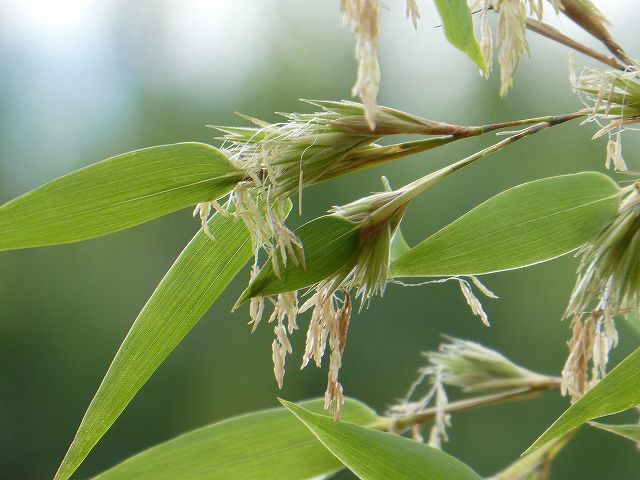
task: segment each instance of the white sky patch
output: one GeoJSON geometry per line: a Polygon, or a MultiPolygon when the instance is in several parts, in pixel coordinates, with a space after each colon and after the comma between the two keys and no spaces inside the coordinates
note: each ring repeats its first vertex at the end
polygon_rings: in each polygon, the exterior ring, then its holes
{"type": "MultiPolygon", "coordinates": [[[[156,34],[154,40],[162,43],[162,56],[156,57],[159,62],[163,78],[157,80],[162,83],[175,83],[180,87],[187,88],[208,86],[211,88],[232,86],[248,76],[258,58],[269,54],[263,50],[267,47],[261,41],[272,17],[266,12],[270,2],[261,2],[246,0],[165,0],[144,3],[146,7],[160,10],[160,15],[153,19],[160,24],[144,26],[148,30],[153,29],[156,34]]],[[[157,72],[153,72],[154,77],[158,77],[157,72]]],[[[157,48],[156,44],[148,48],[157,48]]]]}
{"type": "MultiPolygon", "coordinates": [[[[14,36],[19,32],[21,36],[28,36],[55,44],[69,41],[74,38],[88,34],[103,21],[104,10],[109,8],[109,2],[93,0],[4,0],[0,8],[2,12],[2,27],[6,34],[14,36]]],[[[51,43],[47,43],[46,47],[51,48],[51,43]]]]}

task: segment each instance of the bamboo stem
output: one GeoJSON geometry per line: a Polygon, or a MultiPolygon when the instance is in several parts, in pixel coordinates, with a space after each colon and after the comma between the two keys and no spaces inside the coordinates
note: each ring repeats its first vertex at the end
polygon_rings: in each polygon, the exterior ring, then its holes
{"type": "Polygon", "coordinates": [[[569,37],[564,34],[554,27],[544,22],[539,21],[532,18],[527,18],[526,23],[526,27],[532,31],[582,53],[615,69],[625,71],[625,66],[617,62],[615,58],[607,56],[569,37]]]}
{"type": "MultiPolygon", "coordinates": [[[[549,391],[554,391],[560,389],[561,379],[557,377],[545,377],[545,380],[527,387],[494,394],[473,397],[449,403],[444,408],[444,412],[450,414],[457,413],[474,409],[534,398],[538,397],[549,391]]],[[[379,423],[372,425],[372,428],[376,428],[387,431],[399,432],[405,430],[411,426],[421,424],[434,419],[438,411],[437,407],[430,407],[414,414],[400,417],[388,416],[381,419],[379,423]]]]}

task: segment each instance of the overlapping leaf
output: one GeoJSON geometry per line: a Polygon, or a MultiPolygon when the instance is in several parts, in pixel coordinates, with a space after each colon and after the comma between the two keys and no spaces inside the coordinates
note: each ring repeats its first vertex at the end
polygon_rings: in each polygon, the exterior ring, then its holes
{"type": "Polygon", "coordinates": [[[529,448],[526,453],[530,452],[563,434],[576,428],[588,421],[596,418],[621,412],[640,404],[640,347],[619,364],[574,404],[569,407],[529,448]]]}
{"type": "Polygon", "coordinates": [[[117,353],[82,421],[74,439],[56,475],[54,480],[66,480],[72,475],[93,447],[110,427],[136,393],[194,325],[198,322],[231,280],[249,259],[251,255],[251,245],[249,233],[243,223],[233,218],[215,215],[209,222],[211,232],[216,237],[213,241],[201,229],[185,248],[162,280],[136,320],[117,353]]]}
{"type": "MultiPolygon", "coordinates": [[[[344,467],[332,454],[328,452],[305,426],[282,407],[248,414],[222,421],[188,433],[139,453],[94,478],[94,480],[173,480],[187,478],[191,480],[253,480],[279,480],[283,479],[298,480],[317,478],[332,474],[344,467]]],[[[356,400],[346,399],[342,414],[343,419],[361,425],[366,425],[377,420],[375,412],[356,400]]],[[[322,412],[324,400],[312,400],[301,403],[305,408],[317,412],[322,412]]]]}
{"type": "Polygon", "coordinates": [[[435,0],[435,4],[441,17],[443,24],[447,40],[455,47],[464,52],[482,71],[487,72],[487,66],[479,44],[475,36],[474,31],[473,22],[468,4],[466,0],[435,0]]]}
{"type": "Polygon", "coordinates": [[[594,427],[614,434],[635,442],[640,445],[640,424],[607,424],[596,422],[589,422],[589,426],[590,425],[594,427]]]}
{"type": "Polygon", "coordinates": [[[498,473],[485,480],[548,480],[549,472],[549,466],[552,461],[560,452],[573,436],[573,434],[569,433],[547,444],[542,448],[520,458],[498,473]]]}
{"type": "Polygon", "coordinates": [[[363,480],[422,480],[479,480],[480,478],[472,469],[450,455],[421,443],[393,434],[366,428],[344,420],[335,423],[331,418],[313,413],[299,405],[280,400],[319,440],[322,444],[348,468],[363,480]]]}
{"type": "Polygon", "coordinates": [[[396,259],[392,264],[392,275],[396,277],[474,275],[518,268],[545,261],[567,253],[579,247],[600,231],[616,215],[621,195],[620,190],[614,182],[606,176],[594,171],[537,180],[517,186],[498,194],[470,211],[396,259]]]}
{"type": "Polygon", "coordinates": [[[196,203],[219,198],[227,194],[244,175],[216,148],[200,143],[180,143],[142,149],[116,156],[81,169],[54,180],[1,206],[0,211],[0,250],[4,250],[74,242],[118,231],[153,219],[196,203]]]}
{"type": "Polygon", "coordinates": [[[258,275],[241,295],[237,303],[237,306],[252,297],[271,295],[295,290],[307,287],[332,275],[351,260],[354,256],[358,248],[360,237],[360,231],[357,224],[336,216],[328,215],[313,220],[298,228],[295,232],[304,246],[304,264],[296,265],[290,261],[280,269],[279,275],[276,274],[271,263],[266,263],[258,275]]]}

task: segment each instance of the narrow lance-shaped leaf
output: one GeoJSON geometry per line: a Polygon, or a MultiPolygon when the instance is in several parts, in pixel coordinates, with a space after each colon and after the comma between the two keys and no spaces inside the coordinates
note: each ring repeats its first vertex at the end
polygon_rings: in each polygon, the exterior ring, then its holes
{"type": "Polygon", "coordinates": [[[479,44],[475,36],[473,22],[469,6],[466,0],[435,0],[435,3],[442,20],[446,37],[451,44],[466,54],[483,72],[487,72],[487,66],[479,44]]]}
{"type": "Polygon", "coordinates": [[[65,175],[0,206],[0,250],[5,250],[68,243],[83,240],[118,231],[150,220],[197,203],[219,198],[227,194],[244,176],[218,149],[202,143],[181,143],[142,149],[116,156],[65,175]]]}
{"type": "MultiPolygon", "coordinates": [[[[390,245],[390,258],[393,260],[410,250],[410,248],[405,239],[402,233],[400,226],[397,226],[391,238],[390,245]]],[[[385,191],[392,191],[391,185],[386,177],[382,176],[381,178],[385,191]]]]}
{"type": "Polygon", "coordinates": [[[201,229],[185,248],[162,280],[136,320],[119,349],[84,417],[73,441],[55,476],[55,480],[66,480],[72,475],[93,447],[110,427],[137,392],[195,324],[199,321],[231,280],[251,257],[251,245],[250,236],[243,222],[230,217],[213,216],[209,221],[210,231],[215,236],[213,241],[201,229]]]}
{"type": "Polygon", "coordinates": [[[304,265],[296,265],[289,260],[286,266],[281,266],[279,276],[275,273],[271,263],[266,263],[258,275],[241,295],[236,305],[240,305],[251,297],[272,295],[304,288],[329,277],[350,261],[354,257],[359,244],[360,230],[358,225],[348,220],[331,215],[327,215],[315,219],[301,226],[294,232],[299,238],[304,246],[304,265]]]}
{"type": "MultiPolygon", "coordinates": [[[[253,413],[225,420],[185,434],[137,454],[97,476],[93,480],[174,480],[187,478],[191,480],[279,480],[283,479],[298,480],[317,478],[332,474],[345,467],[332,455],[328,452],[305,426],[282,407],[253,413]]],[[[342,412],[342,419],[361,425],[373,423],[378,418],[373,410],[356,400],[346,399],[342,412]]],[[[315,412],[322,412],[324,404],[323,399],[303,402],[304,407],[315,412]]]]}
{"type": "Polygon", "coordinates": [[[640,424],[607,424],[596,422],[589,422],[589,426],[590,425],[594,427],[614,434],[635,442],[640,446],[640,424]]]}
{"type": "Polygon", "coordinates": [[[325,448],[338,458],[342,463],[360,478],[364,480],[422,480],[479,480],[480,478],[472,469],[460,461],[440,450],[432,448],[424,444],[393,434],[367,428],[342,420],[336,424],[331,418],[314,413],[296,404],[282,400],[280,401],[288,409],[318,438],[325,448]]]}
{"type": "Polygon", "coordinates": [[[486,479],[487,480],[548,480],[549,466],[553,460],[560,452],[573,436],[573,434],[568,434],[551,442],[540,449],[518,459],[506,468],[493,476],[486,479]]]}
{"type": "Polygon", "coordinates": [[[400,227],[398,227],[391,238],[390,247],[390,258],[393,260],[399,257],[410,250],[410,248],[405,239],[403,235],[400,227]]]}
{"type": "Polygon", "coordinates": [[[621,412],[640,404],[640,348],[638,348],[613,369],[599,382],[575,403],[568,408],[534,443],[525,453],[531,452],[557,437],[578,427],[589,420],[621,412]]]}
{"type": "Polygon", "coordinates": [[[523,184],[504,191],[481,204],[408,251],[392,263],[392,275],[396,277],[474,275],[519,268],[549,260],[577,249],[596,234],[615,217],[620,201],[621,191],[611,179],[595,171],[548,178],[523,184]]]}

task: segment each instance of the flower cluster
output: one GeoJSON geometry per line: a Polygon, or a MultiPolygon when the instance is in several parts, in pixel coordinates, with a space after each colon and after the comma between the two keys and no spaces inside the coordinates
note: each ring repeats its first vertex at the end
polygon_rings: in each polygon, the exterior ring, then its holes
{"type": "MultiPolygon", "coordinates": [[[[448,401],[444,386],[456,387],[465,392],[507,392],[535,388],[554,383],[555,379],[538,374],[516,364],[498,352],[475,342],[447,336],[447,342],[440,345],[439,350],[422,353],[429,363],[418,370],[418,377],[411,385],[405,396],[400,402],[389,409],[389,414],[396,417],[416,416],[426,411],[431,404],[435,409],[435,422],[430,434],[429,444],[439,448],[442,441],[447,441],[446,428],[450,422],[450,417],[447,411],[448,401]],[[417,392],[426,379],[429,385],[426,392],[414,401],[417,392]]],[[[421,440],[420,431],[416,428],[413,432],[415,438],[421,440]]]]}
{"type": "Polygon", "coordinates": [[[609,138],[606,151],[606,165],[608,169],[612,164],[615,170],[626,171],[627,166],[622,155],[621,134],[624,130],[640,124],[640,72],[636,70],[624,72],[607,70],[585,69],[579,77],[574,80],[574,87],[583,97],[584,103],[588,105],[589,116],[587,120],[597,122],[601,127],[592,138],[597,138],[607,134],[609,138]]]}
{"type": "MultiPolygon", "coordinates": [[[[355,40],[355,54],[357,62],[357,78],[352,90],[352,95],[360,97],[365,107],[367,124],[372,131],[375,127],[377,122],[376,116],[378,112],[377,98],[381,77],[380,68],[377,56],[379,28],[379,12],[381,5],[380,0],[340,0],[340,7],[343,23],[350,28],[355,40]]],[[[405,13],[416,29],[420,16],[419,10],[415,0],[405,0],[405,13]]]]}
{"type": "MultiPolygon", "coordinates": [[[[522,53],[530,53],[526,38],[527,6],[530,14],[534,15],[540,20],[543,14],[543,2],[536,0],[477,0],[472,3],[472,10],[480,5],[481,17],[480,26],[481,36],[480,43],[482,52],[487,64],[487,76],[490,72],[493,64],[493,39],[488,17],[489,9],[498,12],[498,30],[497,37],[499,49],[498,56],[498,62],[500,66],[500,94],[504,96],[513,85],[513,76],[522,53]]],[[[551,0],[554,10],[559,11],[562,7],[560,0],[551,0]]]]}
{"type": "Polygon", "coordinates": [[[344,24],[350,26],[356,42],[355,53],[358,64],[357,71],[357,78],[352,90],[352,96],[359,95],[365,105],[367,122],[372,130],[375,126],[375,118],[377,111],[377,98],[380,81],[380,68],[377,56],[378,32],[379,25],[378,21],[380,5],[377,0],[341,0],[340,5],[344,24]]]}
{"type": "Polygon", "coordinates": [[[302,244],[284,224],[290,196],[297,196],[300,209],[302,204],[302,192],[304,187],[395,157],[413,153],[411,142],[399,145],[381,146],[374,143],[383,136],[401,134],[444,135],[448,138],[465,131],[464,127],[432,121],[387,107],[379,107],[376,116],[376,128],[372,131],[369,127],[364,104],[346,101],[307,101],[322,110],[310,114],[281,113],[285,120],[276,124],[246,117],[255,127],[213,127],[222,132],[222,150],[247,176],[236,186],[225,205],[221,206],[216,201],[201,203],[195,208],[194,215],[199,214],[206,230],[206,221],[211,212],[231,212],[245,222],[252,235],[255,251],[263,247],[272,260],[274,269],[279,269],[278,257],[286,264],[289,258],[296,264],[304,263],[302,244]]]}
{"type": "Polygon", "coordinates": [[[618,216],[593,239],[580,250],[581,258],[578,278],[570,299],[566,315],[572,318],[573,337],[568,344],[570,353],[563,370],[563,392],[569,394],[574,401],[583,394],[596,382],[605,375],[610,350],[617,345],[618,339],[614,316],[640,311],[640,181],[629,187],[629,192],[620,207],[618,216]],[[590,379],[588,366],[590,361],[593,365],[590,379]]]}
{"type": "MultiPolygon", "coordinates": [[[[355,298],[359,298],[361,309],[376,294],[383,294],[387,281],[387,275],[390,259],[390,241],[404,213],[404,207],[379,221],[371,221],[372,215],[398,196],[398,192],[385,192],[367,197],[351,204],[333,208],[333,215],[353,223],[358,232],[358,245],[351,258],[329,277],[318,282],[307,292],[290,292],[279,294],[276,299],[266,297],[275,306],[268,322],[275,322],[276,338],[273,343],[274,374],[280,388],[283,382],[286,355],[292,351],[287,335],[297,329],[297,315],[310,310],[311,314],[301,369],[305,367],[312,359],[319,368],[328,345],[330,351],[328,379],[325,397],[325,408],[332,410],[337,420],[340,416],[343,399],[343,389],[338,379],[353,305],[350,292],[355,290],[355,298]],[[308,298],[299,306],[298,294],[308,294],[308,298]],[[286,330],[283,323],[286,317],[288,324],[286,330]]],[[[254,328],[260,321],[264,311],[264,297],[253,297],[250,311],[254,328]]]]}

